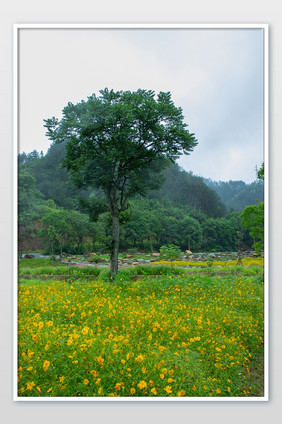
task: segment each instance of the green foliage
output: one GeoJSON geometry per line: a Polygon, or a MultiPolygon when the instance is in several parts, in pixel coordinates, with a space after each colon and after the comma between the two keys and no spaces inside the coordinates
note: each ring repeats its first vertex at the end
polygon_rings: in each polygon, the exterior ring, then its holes
{"type": "Polygon", "coordinates": [[[220,199],[218,194],[204,182],[203,178],[194,175],[190,172],[187,172],[180,168],[178,164],[173,164],[163,171],[164,179],[164,183],[159,190],[149,193],[149,197],[156,198],[161,201],[165,200],[173,203],[178,206],[190,206],[194,212],[202,212],[210,217],[216,218],[217,217],[222,217],[226,212],[226,208],[220,199]]]}
{"type": "Polygon", "coordinates": [[[174,245],[175,244],[171,244],[163,246],[160,249],[161,258],[164,259],[166,259],[172,262],[174,260],[178,259],[181,255],[182,253],[179,247],[174,245]]]}
{"type": "MultiPolygon", "coordinates": [[[[189,248],[195,252],[201,249],[212,251],[235,250],[236,233],[239,229],[239,215],[234,212],[226,214],[224,218],[216,218],[208,217],[202,210],[196,210],[189,205],[173,202],[167,197],[153,197],[152,191],[147,198],[136,197],[129,202],[130,208],[120,214],[120,245],[123,250],[134,249],[135,252],[140,251],[152,252],[158,250],[163,245],[171,243],[179,246],[183,251],[189,248]]],[[[95,222],[90,222],[86,215],[74,210],[69,210],[58,208],[53,199],[46,200],[41,196],[26,195],[21,186],[21,198],[26,200],[25,206],[21,209],[20,222],[30,223],[29,230],[26,234],[25,243],[29,242],[29,238],[37,237],[31,227],[37,218],[40,222],[44,216],[55,209],[63,211],[64,218],[67,224],[66,242],[62,244],[63,251],[76,254],[101,250],[106,251],[107,240],[111,240],[111,218],[109,213],[96,214],[94,206],[92,215],[90,214],[92,205],[99,205],[98,199],[101,199],[101,194],[95,192],[87,199],[85,195],[83,199],[89,200],[89,209],[84,208],[90,215],[91,219],[97,218],[95,222]],[[24,215],[25,211],[30,211],[30,222],[24,215]]],[[[244,232],[244,245],[251,246],[252,242],[247,228],[244,232]]],[[[55,236],[54,247],[56,253],[60,252],[60,246],[55,236]]],[[[49,247],[48,254],[50,253],[51,245],[49,240],[49,247]]],[[[32,189],[37,187],[35,182],[32,189]]]]}
{"type": "Polygon", "coordinates": [[[98,277],[98,281],[108,281],[110,279],[111,275],[110,269],[108,268],[106,268],[101,270],[98,277]]]}
{"type": "Polygon", "coordinates": [[[19,277],[26,276],[61,276],[59,275],[68,276],[76,276],[81,277],[90,275],[93,276],[98,276],[102,270],[94,267],[82,267],[63,265],[57,262],[54,262],[44,266],[38,268],[34,267],[28,267],[20,266],[19,277]]]}
{"type": "Polygon", "coordinates": [[[105,261],[104,257],[97,255],[95,256],[94,256],[88,259],[88,262],[93,263],[101,263],[105,261]]]}
{"type": "Polygon", "coordinates": [[[106,90],[100,91],[100,98],[94,94],[84,101],[74,106],[71,102],[63,109],[63,118],[60,122],[54,118],[45,120],[45,125],[48,137],[58,143],[66,142],[66,154],[63,162],[64,166],[71,174],[75,183],[79,187],[91,187],[103,190],[112,210],[114,199],[110,194],[119,191],[120,195],[117,205],[120,211],[127,209],[127,200],[137,193],[143,194],[147,189],[157,185],[157,180],[155,176],[166,164],[165,159],[176,160],[182,151],[187,154],[197,144],[195,138],[185,128],[181,109],[174,106],[170,93],[159,93],[156,100],[154,91],[139,90],[135,92],[117,92],[106,90]]]}
{"type": "Polygon", "coordinates": [[[264,163],[262,163],[261,167],[258,171],[257,174],[257,178],[262,181],[264,180],[264,163]]]}
{"type": "Polygon", "coordinates": [[[243,213],[240,215],[242,219],[242,223],[246,228],[250,230],[250,235],[256,240],[253,246],[254,246],[255,250],[259,252],[263,250],[264,244],[264,202],[262,202],[257,205],[254,205],[246,207],[243,213]]]}

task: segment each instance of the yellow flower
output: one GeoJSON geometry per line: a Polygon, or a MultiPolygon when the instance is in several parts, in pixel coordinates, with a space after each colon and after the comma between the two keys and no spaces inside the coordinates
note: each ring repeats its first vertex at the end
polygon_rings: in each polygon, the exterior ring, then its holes
{"type": "Polygon", "coordinates": [[[41,393],[41,390],[39,386],[36,387],[36,388],[39,393],[41,393]]]}
{"type": "Polygon", "coordinates": [[[49,321],[45,324],[49,327],[53,326],[53,321],[49,321]]]}
{"type": "Polygon", "coordinates": [[[156,388],[152,388],[151,390],[151,394],[152,392],[155,396],[157,393],[157,392],[156,388]]]}
{"type": "Polygon", "coordinates": [[[98,390],[98,394],[100,395],[102,390],[102,388],[101,386],[98,390]]]}
{"type": "Polygon", "coordinates": [[[166,386],[164,389],[168,395],[169,394],[173,392],[172,391],[171,388],[172,390],[171,386],[166,386]]]}
{"type": "Polygon", "coordinates": [[[227,391],[230,392],[231,390],[230,386],[229,388],[228,386],[227,391]]]}
{"type": "Polygon", "coordinates": [[[47,392],[48,393],[52,391],[52,387],[48,389],[47,392]]]}
{"type": "Polygon", "coordinates": [[[90,328],[86,326],[86,328],[85,326],[82,330],[82,334],[84,335],[88,334],[89,329],[90,328]]]}
{"type": "Polygon", "coordinates": [[[135,362],[142,362],[144,360],[144,356],[142,354],[138,355],[135,359],[135,362]]]}
{"type": "Polygon", "coordinates": [[[147,383],[143,380],[139,382],[137,386],[138,386],[138,388],[142,389],[146,389],[147,387],[147,383]]]}
{"type": "Polygon", "coordinates": [[[161,379],[164,379],[164,374],[161,373],[160,376],[161,379]]]}
{"type": "Polygon", "coordinates": [[[126,362],[123,358],[121,361],[121,364],[125,364],[126,362]]]}
{"type": "Polygon", "coordinates": [[[196,386],[194,385],[192,388],[193,392],[194,391],[196,390],[196,386]]]}
{"type": "Polygon", "coordinates": [[[99,374],[100,373],[94,370],[93,370],[89,372],[91,373],[90,374],[94,377],[98,377],[99,374]]]}
{"type": "Polygon", "coordinates": [[[60,382],[63,383],[63,382],[65,378],[66,377],[62,376],[60,377],[59,378],[60,382]]]}
{"type": "Polygon", "coordinates": [[[30,371],[34,368],[31,366],[27,368],[27,371],[30,371]]]}
{"type": "Polygon", "coordinates": [[[216,390],[217,395],[218,394],[222,393],[221,392],[221,391],[218,387],[216,390]]]}
{"type": "Polygon", "coordinates": [[[153,387],[154,383],[151,379],[148,384],[149,384],[149,386],[153,387]]]}
{"type": "Polygon", "coordinates": [[[142,367],[142,373],[146,373],[147,371],[146,367],[142,367]]]}
{"type": "Polygon", "coordinates": [[[29,382],[31,383],[27,383],[27,390],[32,390],[32,389],[35,385],[35,383],[33,382],[29,382]]]}
{"type": "Polygon", "coordinates": [[[177,395],[179,397],[181,397],[185,395],[185,391],[183,390],[182,390],[178,392],[177,395]]]}
{"type": "Polygon", "coordinates": [[[124,385],[124,383],[122,382],[120,383],[116,383],[115,388],[117,391],[121,390],[121,387],[125,386],[124,385]]]}
{"type": "Polygon", "coordinates": [[[131,388],[130,391],[130,392],[132,395],[135,394],[136,390],[135,388],[131,388]]]}
{"type": "Polygon", "coordinates": [[[171,383],[175,381],[174,379],[170,378],[169,377],[167,381],[169,382],[167,383],[171,383]]]}
{"type": "Polygon", "coordinates": [[[48,341],[45,346],[45,347],[46,352],[49,348],[51,344],[51,341],[48,341]]]}
{"type": "Polygon", "coordinates": [[[104,361],[104,357],[103,359],[100,355],[97,359],[98,364],[101,366],[103,366],[104,361]]]}
{"type": "Polygon", "coordinates": [[[43,370],[46,371],[47,371],[50,365],[50,362],[47,360],[45,360],[43,364],[43,370]]]}

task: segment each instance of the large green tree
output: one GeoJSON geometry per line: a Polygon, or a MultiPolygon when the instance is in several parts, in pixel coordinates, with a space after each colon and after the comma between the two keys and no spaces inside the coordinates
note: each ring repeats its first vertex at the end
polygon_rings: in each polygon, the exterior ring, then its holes
{"type": "Polygon", "coordinates": [[[44,120],[48,138],[58,143],[66,141],[66,153],[63,165],[71,175],[77,187],[90,187],[101,190],[105,196],[107,207],[111,214],[112,225],[111,256],[111,276],[114,277],[118,270],[119,228],[121,215],[128,207],[128,201],[138,193],[143,195],[150,189],[157,188],[160,184],[159,173],[170,161],[174,162],[182,153],[189,154],[197,144],[194,134],[190,134],[185,123],[181,108],[174,106],[170,93],[160,92],[156,97],[154,91],[140,89],[135,92],[125,91],[116,91],[105,89],[100,91],[100,96],[93,95],[75,105],[70,102],[63,110],[63,116],[61,120],[55,118],[44,120]]]}

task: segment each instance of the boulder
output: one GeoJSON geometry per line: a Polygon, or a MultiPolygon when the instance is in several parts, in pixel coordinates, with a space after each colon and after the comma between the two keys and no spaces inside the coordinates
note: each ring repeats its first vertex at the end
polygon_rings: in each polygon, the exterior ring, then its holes
{"type": "Polygon", "coordinates": [[[35,257],[34,255],[30,254],[26,254],[25,253],[24,258],[29,259],[31,259],[35,257]]]}

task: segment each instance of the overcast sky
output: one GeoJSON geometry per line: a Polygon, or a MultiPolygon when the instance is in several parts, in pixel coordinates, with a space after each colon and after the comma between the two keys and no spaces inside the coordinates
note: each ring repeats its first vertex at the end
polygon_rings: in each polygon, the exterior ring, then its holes
{"type": "Polygon", "coordinates": [[[19,151],[28,153],[35,149],[46,153],[50,144],[46,136],[43,120],[54,116],[60,118],[62,109],[70,102],[77,103],[104,88],[135,91],[139,88],[160,91],[170,91],[175,105],[182,108],[189,131],[195,135],[199,143],[190,155],[181,157],[179,163],[185,170],[204,177],[222,181],[242,180],[248,183],[256,179],[255,168],[260,166],[263,161],[264,139],[263,111],[264,103],[263,71],[264,67],[263,42],[263,29],[84,29],[20,29],[19,42],[19,151]]]}

